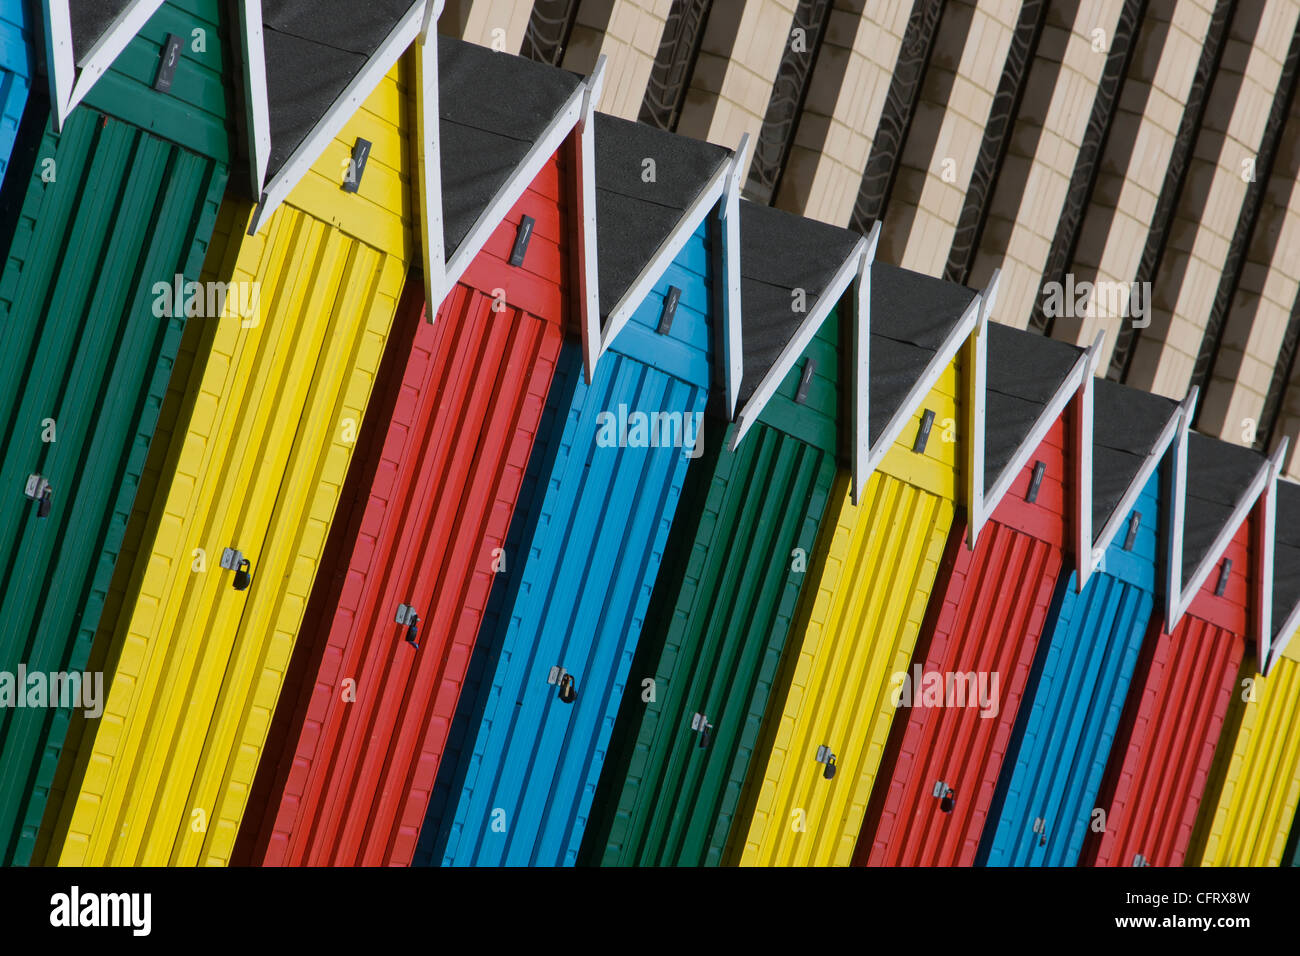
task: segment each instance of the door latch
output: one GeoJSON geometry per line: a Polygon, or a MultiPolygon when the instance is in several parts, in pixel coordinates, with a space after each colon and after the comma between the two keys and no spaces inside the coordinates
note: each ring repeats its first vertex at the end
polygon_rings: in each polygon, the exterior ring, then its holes
{"type": "Polygon", "coordinates": [[[1033,828],[1033,832],[1040,836],[1038,844],[1040,847],[1046,845],[1046,835],[1047,831],[1045,819],[1041,817],[1035,819],[1033,828]]]}
{"type": "Polygon", "coordinates": [[[25,496],[38,502],[37,513],[37,518],[44,518],[49,515],[52,503],[52,487],[47,479],[38,474],[31,474],[27,480],[25,488],[25,496]]]}
{"type": "Polygon", "coordinates": [[[816,762],[824,764],[823,777],[828,780],[833,778],[837,770],[837,761],[836,756],[832,751],[830,747],[826,745],[820,745],[817,751],[816,758],[816,762]]]}
{"type": "Polygon", "coordinates": [[[576,699],[577,694],[574,676],[559,664],[551,668],[548,677],[548,684],[558,686],[558,700],[571,705],[576,699]]]}
{"type": "Polygon", "coordinates": [[[220,568],[234,571],[233,589],[240,591],[246,590],[251,584],[251,576],[250,571],[251,563],[238,549],[230,548],[224,548],[220,562],[220,568]]]}
{"type": "Polygon", "coordinates": [[[943,781],[936,781],[932,791],[932,796],[936,798],[940,799],[940,810],[944,813],[951,813],[955,804],[956,791],[943,781]]]}
{"type": "Polygon", "coordinates": [[[419,644],[418,625],[421,620],[413,605],[401,604],[398,609],[395,620],[398,624],[406,627],[405,640],[418,650],[419,644]]]}
{"type": "Polygon", "coordinates": [[[703,749],[708,746],[711,739],[711,732],[713,728],[713,724],[708,721],[707,716],[701,713],[695,713],[692,718],[691,729],[699,733],[698,748],[703,749]]]}

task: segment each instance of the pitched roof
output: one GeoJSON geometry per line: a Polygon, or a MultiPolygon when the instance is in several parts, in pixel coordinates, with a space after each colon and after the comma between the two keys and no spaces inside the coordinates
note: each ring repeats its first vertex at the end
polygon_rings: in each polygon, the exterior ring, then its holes
{"type": "Polygon", "coordinates": [[[742,199],[740,206],[742,337],[744,370],[738,403],[743,406],[776,363],[784,348],[793,338],[862,237],[854,232],[742,199]],[[802,311],[794,311],[796,289],[803,289],[802,311]]]}
{"type": "Polygon", "coordinates": [[[439,35],[439,121],[445,255],[449,260],[474,224],[563,107],[582,80],[577,74],[439,35]]]}
{"type": "Polygon", "coordinates": [[[1192,432],[1189,436],[1183,539],[1183,558],[1184,580],[1196,569],[1209,552],[1215,540],[1225,528],[1236,505],[1265,462],[1263,457],[1251,450],[1235,444],[1192,432]]]}
{"type": "Polygon", "coordinates": [[[871,271],[871,311],[869,441],[874,445],[936,354],[978,293],[967,287],[877,261],[871,271]]]}
{"type": "Polygon", "coordinates": [[[684,213],[731,155],[725,148],[598,112],[595,125],[597,230],[600,237],[599,274],[600,311],[602,320],[607,317],[681,221],[684,213]],[[647,159],[654,160],[652,181],[646,182],[647,159]]]}
{"type": "Polygon", "coordinates": [[[353,0],[262,0],[263,37],[271,147],[266,178],[270,182],[308,136],[406,13],[415,5],[411,0],[369,0],[362,14],[353,0]]]}
{"type": "MultiPolygon", "coordinates": [[[[1291,614],[1300,604],[1300,485],[1286,480],[1278,480],[1277,487],[1275,546],[1273,561],[1273,624],[1275,629],[1283,628],[1291,614]]],[[[1277,633],[1276,637],[1284,639],[1292,635],[1277,633]]]]}
{"type": "Polygon", "coordinates": [[[1095,379],[1094,384],[1094,442],[1092,451],[1093,473],[1093,532],[1100,531],[1111,518],[1178,408],[1178,402],[1105,379],[1095,379]]]}
{"type": "Polygon", "coordinates": [[[987,384],[985,414],[985,488],[992,487],[1032,431],[1035,424],[1067,378],[1083,352],[1080,348],[1045,336],[1020,330],[996,323],[990,323],[987,356],[987,384]]]}

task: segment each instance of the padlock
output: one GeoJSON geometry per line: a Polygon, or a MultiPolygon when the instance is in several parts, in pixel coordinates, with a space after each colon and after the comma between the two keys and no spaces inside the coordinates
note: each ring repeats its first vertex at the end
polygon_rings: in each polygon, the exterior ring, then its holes
{"type": "Polygon", "coordinates": [[[711,738],[711,732],[713,728],[712,724],[706,722],[701,731],[698,744],[698,748],[702,749],[707,748],[711,738]]]}
{"type": "Polygon", "coordinates": [[[940,809],[942,813],[951,813],[954,807],[956,791],[949,787],[941,800],[940,809]]]}
{"type": "Polygon", "coordinates": [[[573,703],[576,698],[576,690],[573,676],[566,673],[561,679],[559,683],[558,697],[563,702],[569,704],[573,703]]]}
{"type": "Polygon", "coordinates": [[[246,590],[251,585],[251,575],[249,571],[251,564],[247,558],[240,561],[234,575],[233,586],[235,590],[240,591],[246,590]]]}
{"type": "Polygon", "coordinates": [[[37,512],[37,518],[46,518],[50,513],[52,501],[52,490],[48,486],[40,497],[37,512]]]}
{"type": "Polygon", "coordinates": [[[836,757],[832,754],[827,757],[824,768],[823,775],[825,779],[830,780],[835,776],[836,770],[836,757]]]}
{"type": "Polygon", "coordinates": [[[418,640],[418,626],[420,619],[417,614],[413,614],[412,618],[407,627],[406,636],[405,640],[418,650],[419,645],[418,640]]]}

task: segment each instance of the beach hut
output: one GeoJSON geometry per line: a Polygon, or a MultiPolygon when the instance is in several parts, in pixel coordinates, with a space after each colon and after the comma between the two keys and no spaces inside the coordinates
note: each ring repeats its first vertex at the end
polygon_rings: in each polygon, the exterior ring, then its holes
{"type": "Polygon", "coordinates": [[[71,718],[100,708],[87,660],[187,317],[172,301],[171,290],[198,279],[235,153],[235,126],[229,92],[235,32],[219,0],[184,0],[130,5],[130,17],[104,20],[95,15],[102,5],[79,1],[45,3],[46,21],[35,29],[56,40],[71,11],[74,27],[66,52],[82,63],[75,107],[59,99],[63,47],[51,58],[50,95],[33,89],[0,195],[0,413],[9,424],[0,465],[0,547],[0,671],[30,675],[81,674],[76,688],[64,682],[57,701],[0,709],[0,862],[28,863],[71,718]]]}

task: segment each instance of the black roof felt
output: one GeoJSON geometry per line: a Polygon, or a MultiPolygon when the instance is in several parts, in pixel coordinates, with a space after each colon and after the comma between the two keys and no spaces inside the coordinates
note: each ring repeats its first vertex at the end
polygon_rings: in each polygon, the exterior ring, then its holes
{"type": "Polygon", "coordinates": [[[985,414],[985,489],[990,489],[1014,456],[1083,353],[1082,349],[1045,336],[1020,330],[996,323],[990,323],[987,353],[987,384],[985,414]]]}
{"type": "Polygon", "coordinates": [[[939,348],[957,325],[977,293],[964,286],[877,261],[871,271],[871,306],[869,440],[873,445],[900,408],[939,348]]]}
{"type": "Polygon", "coordinates": [[[1170,399],[1104,379],[1094,381],[1093,512],[1093,531],[1095,536],[1110,519],[1124,495],[1128,491],[1164,429],[1177,412],[1178,404],[1170,399]]]}
{"type": "Polygon", "coordinates": [[[69,0],[69,12],[74,61],[79,62],[106,32],[111,24],[130,4],[130,0],[69,0]]]}
{"type": "Polygon", "coordinates": [[[729,157],[728,149],[636,122],[598,113],[595,126],[597,223],[600,238],[599,283],[601,318],[606,318],[681,220],[683,214],[729,157]],[[654,159],[654,181],[647,183],[643,177],[645,159],[654,159]]]}
{"type": "Polygon", "coordinates": [[[262,0],[263,28],[271,149],[267,172],[268,180],[277,174],[413,4],[410,0],[369,0],[362,6],[351,0],[262,0]]]}
{"type": "Polygon", "coordinates": [[[450,258],[475,222],[506,183],[581,82],[577,74],[440,35],[438,39],[440,140],[445,255],[450,258]]]}
{"type": "Polygon", "coordinates": [[[1279,480],[1275,517],[1275,547],[1273,561],[1273,626],[1277,637],[1291,637],[1280,632],[1288,617],[1300,603],[1300,486],[1288,480],[1279,480]]]}
{"type": "Polygon", "coordinates": [[[1187,463],[1187,489],[1183,536],[1183,584],[1208,553],[1215,539],[1224,529],[1237,503],[1265,462],[1264,458],[1250,449],[1193,432],[1189,437],[1187,463]]]}
{"type": "Polygon", "coordinates": [[[747,402],[828,287],[833,277],[862,238],[858,233],[745,200],[740,201],[742,336],[744,370],[739,397],[740,404],[747,402]],[[804,312],[794,312],[794,289],[804,289],[804,312]]]}

